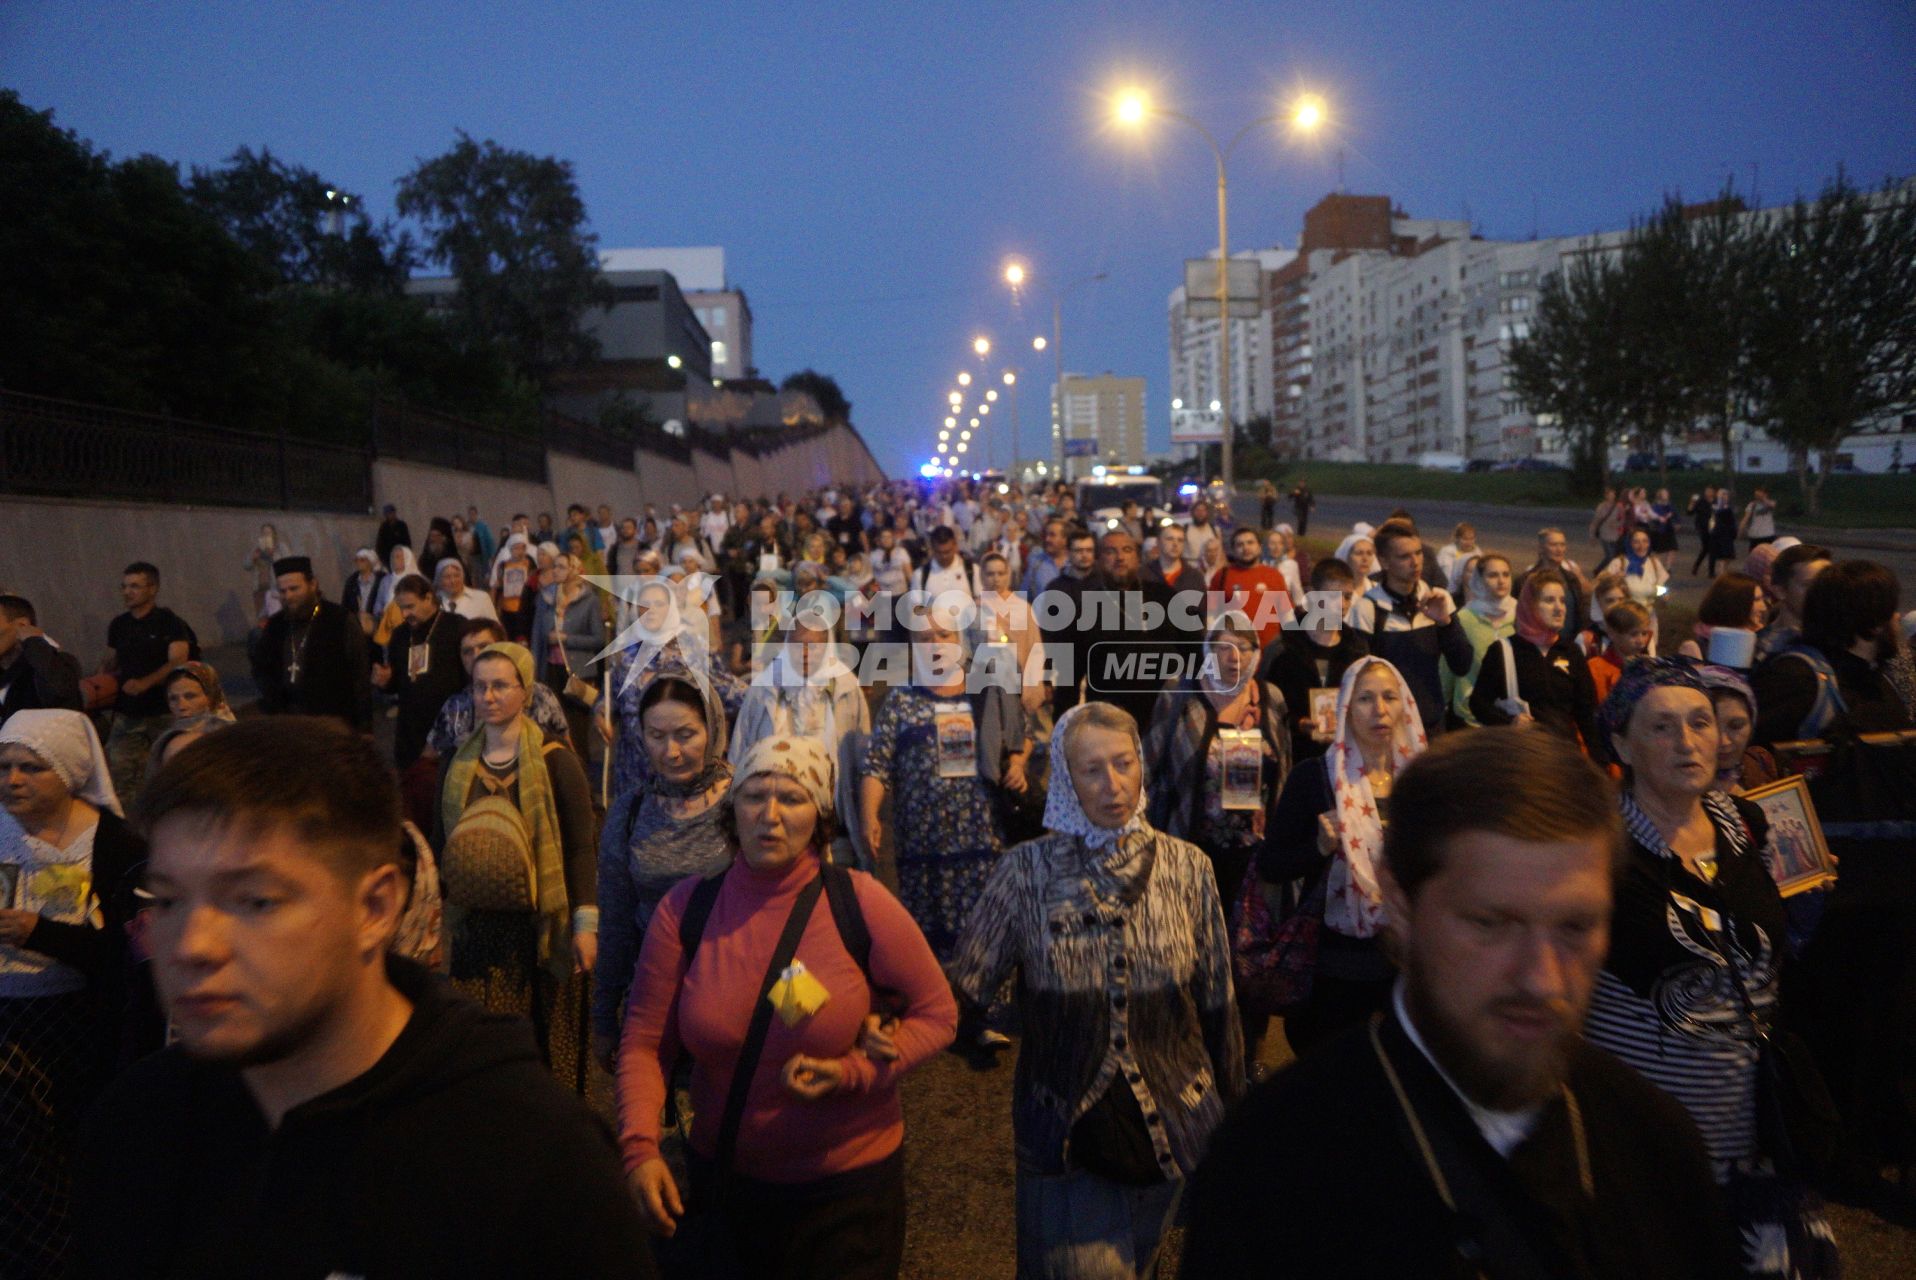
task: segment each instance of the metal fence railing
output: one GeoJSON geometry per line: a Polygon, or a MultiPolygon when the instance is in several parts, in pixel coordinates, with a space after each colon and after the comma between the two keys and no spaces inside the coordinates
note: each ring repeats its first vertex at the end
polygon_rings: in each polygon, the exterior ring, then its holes
{"type": "Polygon", "coordinates": [[[113,498],[150,502],[368,512],[372,504],[370,457],[366,449],[221,428],[195,422],[10,392],[0,392],[0,492],[42,496],[113,498]]]}
{"type": "Polygon", "coordinates": [[[514,435],[448,415],[389,400],[377,400],[371,411],[373,445],[379,456],[543,484],[547,479],[545,444],[538,438],[514,435]]]}
{"type": "Polygon", "coordinates": [[[544,416],[545,442],[548,448],[582,459],[621,470],[630,470],[634,465],[633,442],[613,432],[548,409],[544,416]]]}

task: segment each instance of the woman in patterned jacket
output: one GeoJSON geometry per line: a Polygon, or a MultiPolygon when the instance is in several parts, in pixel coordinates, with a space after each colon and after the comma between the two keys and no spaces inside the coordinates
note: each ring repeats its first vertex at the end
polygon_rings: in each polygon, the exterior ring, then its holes
{"type": "Polygon", "coordinates": [[[993,868],[948,971],[968,1019],[974,1019],[1016,969],[1024,1028],[1013,1092],[1018,1275],[1039,1280],[1149,1276],[1181,1192],[1227,1104],[1243,1091],[1243,1043],[1233,997],[1229,936],[1209,859],[1193,844],[1158,832],[1144,817],[1144,767],[1137,725],[1126,712],[1104,703],[1085,703],[1061,716],[1052,734],[1051,758],[1060,764],[1048,793],[1043,836],[1006,851],[993,868]]]}

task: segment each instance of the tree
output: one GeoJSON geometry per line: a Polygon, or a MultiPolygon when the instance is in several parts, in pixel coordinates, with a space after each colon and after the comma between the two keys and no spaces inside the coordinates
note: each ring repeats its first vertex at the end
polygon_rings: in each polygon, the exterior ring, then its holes
{"type": "Polygon", "coordinates": [[[256,256],[282,283],[397,295],[401,292],[417,254],[410,236],[385,223],[374,225],[365,213],[363,201],[307,168],[288,164],[268,151],[241,147],[219,168],[195,168],[187,188],[194,203],[216,218],[234,240],[256,256]]]}
{"type": "Polygon", "coordinates": [[[1800,199],[1789,209],[1769,219],[1760,234],[1755,263],[1761,285],[1756,294],[1747,377],[1751,418],[1790,451],[1809,513],[1819,512],[1821,489],[1835,463],[1835,451],[1847,435],[1872,428],[1916,402],[1916,182],[1888,183],[1876,193],[1859,192],[1840,172],[1813,203],[1800,199]]]}
{"type": "Polygon", "coordinates": [[[523,374],[541,385],[558,368],[587,361],[597,353],[597,342],[580,327],[588,311],[609,307],[613,298],[599,271],[595,237],[587,229],[587,214],[569,162],[504,148],[492,141],[477,142],[461,131],[456,144],[443,155],[421,162],[399,182],[397,207],[402,215],[419,220],[425,232],[425,259],[446,266],[458,280],[453,321],[464,342],[502,347],[523,374]]]}
{"type": "Polygon", "coordinates": [[[780,385],[780,391],[797,391],[810,394],[827,423],[850,424],[852,406],[835,379],[809,368],[787,376],[780,385]]]}
{"type": "Polygon", "coordinates": [[[1513,343],[1507,358],[1512,370],[1514,388],[1534,413],[1554,415],[1571,449],[1573,483],[1581,490],[1592,491],[1601,486],[1611,444],[1624,429],[1623,357],[1611,335],[1617,331],[1625,305],[1622,271],[1614,254],[1595,250],[1574,256],[1541,287],[1531,336],[1513,343]]]}

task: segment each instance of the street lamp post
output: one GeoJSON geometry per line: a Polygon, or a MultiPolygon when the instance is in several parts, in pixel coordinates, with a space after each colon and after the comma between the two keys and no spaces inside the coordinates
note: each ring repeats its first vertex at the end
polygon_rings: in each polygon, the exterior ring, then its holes
{"type": "MultiPolygon", "coordinates": [[[[1099,272],[1051,289],[1053,304],[1053,326],[1049,345],[1054,359],[1054,379],[1052,395],[1052,414],[1053,462],[1061,475],[1064,469],[1063,448],[1063,377],[1061,309],[1063,296],[1085,285],[1106,280],[1107,273],[1099,272]]],[[[1014,259],[1007,262],[1003,271],[1003,278],[1012,290],[1015,304],[1032,273],[1023,262],[1014,259]]],[[[1043,351],[1048,343],[1040,336],[1033,340],[1033,350],[1043,351]]],[[[1017,462],[1014,446],[1013,466],[1017,462]]]]}
{"type": "Polygon", "coordinates": [[[1253,130],[1288,118],[1295,130],[1311,133],[1324,122],[1325,110],[1323,102],[1312,94],[1302,97],[1287,111],[1261,117],[1245,125],[1227,146],[1220,146],[1214,135],[1198,120],[1181,112],[1157,106],[1139,90],[1123,92],[1116,101],[1114,115],[1120,124],[1137,129],[1148,117],[1156,116],[1178,121],[1197,131],[1211,148],[1216,168],[1218,237],[1217,272],[1219,398],[1222,422],[1220,460],[1221,479],[1228,494],[1234,485],[1230,314],[1228,280],[1228,188],[1226,158],[1253,130]]]}

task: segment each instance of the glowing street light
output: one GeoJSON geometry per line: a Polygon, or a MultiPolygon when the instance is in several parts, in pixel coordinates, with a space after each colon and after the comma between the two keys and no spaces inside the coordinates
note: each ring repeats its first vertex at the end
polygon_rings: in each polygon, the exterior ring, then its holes
{"type": "MultiPolygon", "coordinates": [[[[1323,98],[1313,93],[1301,94],[1287,106],[1244,126],[1225,146],[1202,123],[1187,114],[1154,104],[1142,89],[1127,86],[1110,99],[1114,123],[1139,133],[1148,118],[1161,117],[1190,126],[1203,137],[1213,153],[1216,167],[1218,228],[1217,276],[1217,302],[1222,339],[1220,343],[1220,381],[1228,401],[1230,385],[1230,307],[1228,289],[1227,157],[1251,132],[1272,124],[1287,123],[1295,134],[1312,134],[1328,121],[1329,111],[1323,98]]],[[[1233,433],[1229,403],[1213,402],[1213,411],[1223,413],[1219,471],[1227,488],[1233,483],[1233,433]]]]}
{"type": "Polygon", "coordinates": [[[668,355],[667,362],[669,367],[675,370],[680,368],[683,364],[681,357],[676,354],[668,355]]]}
{"type": "Polygon", "coordinates": [[[954,428],[957,424],[956,416],[947,416],[944,421],[944,426],[948,428],[954,428]]]}
{"type": "Polygon", "coordinates": [[[1154,112],[1150,97],[1141,89],[1131,88],[1121,91],[1113,101],[1113,116],[1117,123],[1126,127],[1138,127],[1154,112]]]}
{"type": "Polygon", "coordinates": [[[1034,350],[1041,352],[1045,350],[1047,346],[1047,339],[1042,335],[1038,335],[1033,338],[1032,346],[1034,350]]]}
{"type": "Polygon", "coordinates": [[[980,335],[973,340],[972,347],[975,353],[982,359],[989,354],[991,347],[989,339],[980,335]]]}
{"type": "Polygon", "coordinates": [[[1003,383],[1008,387],[1016,384],[1016,377],[1014,372],[1008,370],[1003,375],[1003,383]]]}
{"type": "Polygon", "coordinates": [[[998,398],[998,393],[995,389],[987,390],[986,397],[987,402],[995,402],[998,398]]]}
{"type": "Polygon", "coordinates": [[[957,377],[957,381],[960,386],[969,386],[972,381],[972,375],[967,371],[961,371],[957,377]]]}
{"type": "Polygon", "coordinates": [[[963,397],[960,392],[954,391],[948,394],[948,403],[954,406],[962,405],[963,397]]]}
{"type": "Polygon", "coordinates": [[[979,420],[976,416],[969,420],[969,427],[972,429],[977,429],[979,425],[979,420]]]}
{"type": "Polygon", "coordinates": [[[941,441],[949,439],[950,430],[940,430],[938,437],[941,441]]]}
{"type": "Polygon", "coordinates": [[[1006,264],[1004,271],[1004,280],[1015,290],[1022,286],[1027,274],[1025,266],[1020,262],[1013,260],[1006,264]]]}
{"type": "Polygon", "coordinates": [[[987,415],[990,413],[991,407],[989,403],[978,405],[978,412],[982,415],[987,415]]]}

